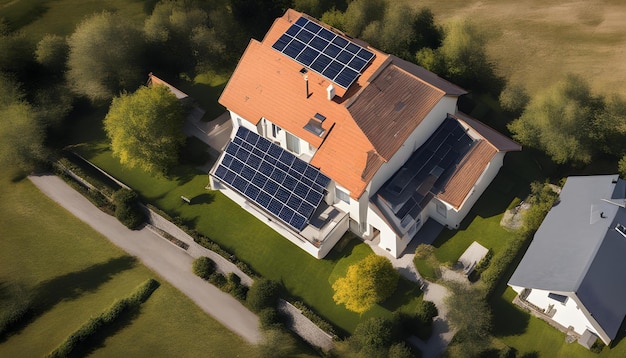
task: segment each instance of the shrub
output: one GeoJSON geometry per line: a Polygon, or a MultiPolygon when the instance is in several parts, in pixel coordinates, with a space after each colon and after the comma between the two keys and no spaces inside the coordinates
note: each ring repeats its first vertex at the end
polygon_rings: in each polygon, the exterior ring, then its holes
{"type": "Polygon", "coordinates": [[[251,309],[256,312],[259,312],[263,309],[269,307],[276,307],[278,301],[279,289],[279,284],[266,278],[260,278],[253,283],[248,292],[247,298],[247,302],[251,309]]]}
{"type": "Polygon", "coordinates": [[[420,321],[421,323],[426,324],[431,324],[434,317],[438,316],[438,310],[436,306],[433,302],[424,300],[418,306],[416,312],[416,316],[420,321]]]}
{"type": "Polygon", "coordinates": [[[138,308],[156,289],[160,285],[155,279],[148,279],[134,290],[134,292],[128,297],[115,301],[106,311],[102,312],[99,316],[90,318],[86,323],[71,334],[54,350],[47,357],[68,357],[74,349],[82,342],[98,333],[103,326],[110,324],[119,318],[123,312],[138,308]]]}
{"type": "Polygon", "coordinates": [[[196,258],[193,262],[192,267],[193,273],[205,280],[209,280],[210,276],[215,272],[215,263],[208,257],[203,256],[196,258]]]}
{"type": "Polygon", "coordinates": [[[115,205],[115,217],[124,225],[131,229],[135,229],[145,221],[145,216],[139,205],[139,199],[137,194],[133,191],[125,189],[120,189],[113,194],[113,201],[115,205]]]}
{"type": "Polygon", "coordinates": [[[209,276],[208,280],[210,283],[221,289],[226,285],[227,281],[224,275],[218,272],[214,272],[209,276]]]}
{"type": "Polygon", "coordinates": [[[597,354],[601,353],[604,348],[606,345],[598,338],[590,348],[590,351],[597,354]]]}
{"type": "Polygon", "coordinates": [[[281,328],[281,324],[279,315],[277,309],[273,307],[267,307],[260,311],[258,315],[259,317],[259,325],[262,330],[274,329],[281,328]]]}

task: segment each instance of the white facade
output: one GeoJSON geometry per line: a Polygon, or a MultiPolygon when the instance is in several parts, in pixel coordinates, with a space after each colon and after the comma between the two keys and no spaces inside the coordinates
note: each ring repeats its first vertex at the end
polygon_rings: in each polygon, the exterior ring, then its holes
{"type": "MultiPolygon", "coordinates": [[[[580,336],[587,330],[603,340],[606,344],[610,344],[610,340],[602,330],[596,329],[588,317],[591,316],[577,298],[575,293],[569,292],[553,292],[537,289],[527,289],[526,293],[522,299],[533,305],[544,313],[552,320],[560,325],[565,329],[570,329],[580,336]],[[555,294],[559,296],[564,296],[565,300],[559,299],[555,299],[555,294]]],[[[523,294],[526,288],[515,286],[511,286],[519,295],[523,294]]]]}
{"type": "MultiPolygon", "coordinates": [[[[346,213],[349,219],[345,227],[364,239],[379,239],[379,246],[395,257],[399,257],[415,235],[430,217],[448,228],[457,228],[474,204],[497,174],[503,162],[505,152],[498,152],[492,159],[458,210],[449,204],[438,199],[434,198],[417,219],[406,224],[410,229],[403,237],[399,237],[385,219],[370,202],[370,198],[390,177],[394,175],[417,149],[424,144],[441,124],[448,114],[456,112],[457,97],[444,96],[434,107],[389,161],[383,164],[373,177],[365,191],[358,200],[350,197],[350,192],[331,179],[325,201],[328,205],[332,205],[346,213]]],[[[230,110],[233,126],[233,134],[242,126],[274,142],[309,163],[316,151],[308,142],[296,137],[298,144],[294,151],[292,138],[290,147],[288,140],[289,133],[265,118],[261,118],[256,125],[230,110]]],[[[301,244],[298,238],[293,239],[289,229],[284,228],[278,223],[269,221],[268,225],[317,258],[324,257],[327,251],[321,255],[319,248],[307,248],[307,244],[301,244]]],[[[250,211],[256,216],[265,221],[267,220],[263,213],[250,211]]],[[[244,199],[234,200],[244,207],[248,206],[244,199]]],[[[469,134],[473,137],[481,137],[470,129],[469,134]]],[[[330,244],[334,238],[325,242],[324,251],[330,244]]],[[[239,195],[224,191],[230,197],[239,195]]]]}

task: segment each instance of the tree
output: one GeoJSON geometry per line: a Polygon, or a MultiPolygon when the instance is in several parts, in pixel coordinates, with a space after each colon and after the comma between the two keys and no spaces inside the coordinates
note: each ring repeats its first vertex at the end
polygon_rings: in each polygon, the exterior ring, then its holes
{"type": "Polygon", "coordinates": [[[265,278],[261,278],[254,281],[254,282],[251,286],[247,296],[247,302],[254,312],[259,312],[265,308],[276,307],[278,300],[279,290],[280,286],[275,282],[265,278]]]}
{"type": "Polygon", "coordinates": [[[375,254],[371,254],[362,260],[349,267],[346,276],[338,279],[332,286],[335,292],[333,298],[336,303],[345,305],[347,309],[358,313],[362,313],[368,310],[376,304],[382,302],[387,298],[392,295],[396,288],[399,278],[399,274],[393,267],[390,261],[386,258],[375,254]]]}
{"type": "Polygon", "coordinates": [[[55,73],[59,73],[65,70],[66,63],[69,51],[69,47],[66,39],[60,36],[52,34],[46,34],[38,43],[35,52],[35,57],[38,63],[55,73]]]}
{"type": "Polygon", "coordinates": [[[588,84],[581,77],[569,74],[565,79],[554,86],[534,96],[524,110],[521,116],[508,125],[509,130],[514,133],[514,138],[523,144],[543,150],[557,163],[590,163],[595,151],[593,134],[594,121],[602,107],[602,99],[592,95],[588,84]]]}
{"type": "Polygon", "coordinates": [[[291,5],[292,0],[230,0],[230,5],[236,20],[254,37],[260,39],[267,31],[275,19],[283,14],[291,5]]]}
{"type": "Polygon", "coordinates": [[[464,283],[450,282],[449,289],[451,290],[445,300],[448,311],[446,315],[450,323],[457,331],[455,335],[454,344],[450,349],[454,356],[467,357],[476,357],[490,344],[491,314],[489,306],[483,292],[464,283]]]}
{"type": "Polygon", "coordinates": [[[108,12],[103,12],[94,15],[82,21],[68,40],[69,50],[67,79],[72,90],[79,95],[87,97],[93,101],[105,101],[110,99],[121,90],[133,90],[141,83],[143,74],[140,61],[144,48],[143,36],[139,30],[125,18],[120,15],[108,12]]]}
{"type": "Polygon", "coordinates": [[[428,69],[445,77],[455,83],[466,88],[499,94],[502,86],[502,79],[496,76],[492,64],[488,59],[486,52],[486,36],[473,22],[466,20],[456,20],[447,23],[444,30],[445,34],[441,47],[434,50],[427,48],[422,49],[416,56],[418,63],[428,69]]]}
{"type": "Polygon", "coordinates": [[[182,131],[182,126],[184,122],[183,108],[177,98],[165,86],[158,85],[149,87],[142,87],[132,94],[123,93],[118,97],[114,98],[108,113],[104,120],[104,127],[107,135],[111,142],[111,146],[114,156],[120,159],[121,163],[131,168],[137,167],[154,174],[166,174],[171,167],[177,163],[179,150],[185,141],[185,136],[182,131]]]}
{"type": "Polygon", "coordinates": [[[619,160],[618,165],[618,170],[621,178],[626,178],[626,156],[624,156],[619,160]]]}
{"type": "Polygon", "coordinates": [[[405,344],[405,343],[401,342],[393,345],[389,348],[388,358],[411,358],[416,356],[411,352],[411,351],[409,347],[405,344]]]}
{"type": "Polygon", "coordinates": [[[380,317],[373,317],[358,324],[354,331],[353,335],[349,339],[349,350],[355,353],[362,357],[386,357],[389,351],[389,347],[396,341],[394,334],[395,327],[393,321],[380,317]]]}
{"type": "Polygon", "coordinates": [[[542,183],[540,182],[533,182],[531,185],[531,192],[527,202],[530,204],[530,208],[523,214],[523,226],[524,232],[530,235],[538,229],[545,217],[558,199],[559,195],[558,193],[554,191],[553,186],[547,182],[542,183]]]}
{"type": "Polygon", "coordinates": [[[13,175],[20,175],[32,171],[40,162],[44,161],[47,155],[44,145],[44,129],[38,119],[36,110],[25,100],[19,85],[10,76],[0,74],[0,164],[4,170],[9,171],[13,175]]]}
{"type": "Polygon", "coordinates": [[[500,105],[503,109],[512,113],[520,114],[530,100],[530,97],[526,91],[525,87],[521,84],[517,83],[508,83],[500,94],[499,99],[500,105]]]}
{"type": "Polygon", "coordinates": [[[0,72],[9,72],[19,76],[19,77],[23,82],[28,76],[34,62],[33,53],[34,49],[33,44],[23,32],[15,32],[11,33],[7,28],[0,24],[0,72]]]}

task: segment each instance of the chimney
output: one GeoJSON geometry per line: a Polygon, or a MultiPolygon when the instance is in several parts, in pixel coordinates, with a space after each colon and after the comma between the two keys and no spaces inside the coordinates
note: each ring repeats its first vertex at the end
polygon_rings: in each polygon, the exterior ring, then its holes
{"type": "Polygon", "coordinates": [[[308,76],[304,76],[304,78],[306,89],[306,98],[309,98],[310,94],[309,93],[309,89],[308,76]]]}
{"type": "Polygon", "coordinates": [[[333,85],[331,83],[327,88],[327,97],[329,101],[333,99],[335,95],[335,89],[333,85]]]}

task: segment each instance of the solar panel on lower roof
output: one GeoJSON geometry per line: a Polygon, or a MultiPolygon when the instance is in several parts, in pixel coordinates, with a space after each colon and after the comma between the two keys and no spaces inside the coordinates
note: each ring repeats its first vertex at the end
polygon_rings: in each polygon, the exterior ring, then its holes
{"type": "Polygon", "coordinates": [[[275,49],[332,81],[341,87],[348,89],[354,83],[363,70],[374,58],[374,53],[364,48],[304,17],[301,17],[287,29],[272,46],[275,49]]]}
{"type": "Polygon", "coordinates": [[[318,169],[299,159],[292,154],[247,129],[240,127],[235,136],[229,143],[220,163],[215,171],[214,176],[226,183],[233,189],[289,226],[298,231],[302,231],[313,213],[319,205],[324,196],[325,189],[331,180],[323,174],[318,169]]]}

